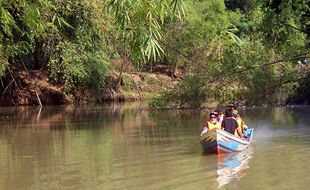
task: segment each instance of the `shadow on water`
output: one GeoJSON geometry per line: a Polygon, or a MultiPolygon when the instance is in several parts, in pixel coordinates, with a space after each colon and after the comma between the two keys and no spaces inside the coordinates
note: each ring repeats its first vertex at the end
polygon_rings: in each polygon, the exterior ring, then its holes
{"type": "Polygon", "coordinates": [[[233,182],[240,181],[242,177],[246,176],[246,170],[249,169],[249,162],[253,157],[253,150],[252,146],[249,146],[248,148],[241,152],[233,154],[208,155],[208,154],[203,155],[203,163],[205,167],[205,170],[209,172],[212,171],[216,171],[216,176],[217,188],[221,188],[228,184],[233,182]]]}

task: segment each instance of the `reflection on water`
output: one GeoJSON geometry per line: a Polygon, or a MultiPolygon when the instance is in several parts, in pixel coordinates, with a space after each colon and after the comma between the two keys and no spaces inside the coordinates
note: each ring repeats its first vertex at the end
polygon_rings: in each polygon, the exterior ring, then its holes
{"type": "Polygon", "coordinates": [[[45,107],[41,110],[37,107],[24,107],[0,108],[0,189],[29,190],[36,190],[47,189],[51,190],[68,189],[104,190],[125,189],[180,189],[243,189],[277,189],[278,185],[282,189],[307,189],[310,179],[306,174],[310,172],[310,129],[310,108],[294,108],[260,109],[240,111],[247,124],[255,129],[254,141],[250,150],[234,155],[219,157],[215,156],[202,156],[201,146],[197,141],[203,123],[206,118],[206,113],[199,111],[149,111],[139,104],[112,104],[105,106],[82,106],[78,107],[68,106],[45,107]],[[256,181],[264,181],[263,185],[256,181]]]}
{"type": "Polygon", "coordinates": [[[252,157],[252,148],[250,145],[247,149],[241,152],[235,154],[219,155],[218,156],[218,167],[217,172],[218,176],[217,181],[219,185],[218,188],[219,188],[233,181],[234,180],[241,180],[241,179],[245,174],[245,170],[249,168],[248,163],[249,165],[249,161],[252,157]]]}
{"type": "Polygon", "coordinates": [[[209,184],[213,184],[214,189],[219,188],[224,188],[230,184],[228,183],[235,183],[240,181],[246,175],[246,171],[250,168],[249,164],[251,159],[253,158],[253,149],[250,145],[248,148],[241,152],[234,154],[224,154],[216,155],[204,154],[202,157],[202,164],[206,173],[213,173],[214,177],[208,176],[205,182],[209,184]]]}

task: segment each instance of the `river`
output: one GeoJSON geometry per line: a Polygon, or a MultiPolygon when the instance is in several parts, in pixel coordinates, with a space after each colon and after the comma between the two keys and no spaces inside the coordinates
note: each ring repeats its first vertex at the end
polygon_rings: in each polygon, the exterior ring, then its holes
{"type": "Polygon", "coordinates": [[[253,108],[239,111],[246,123],[255,129],[254,141],[249,148],[239,154],[222,156],[210,155],[203,155],[197,139],[206,116],[206,112],[198,110],[168,111],[152,111],[145,109],[143,105],[137,104],[113,104],[105,106],[53,106],[40,108],[36,107],[0,107],[0,189],[7,190],[91,190],[148,189],[152,190],[189,189],[201,190],[212,189],[238,189],[242,190],[255,189],[309,189],[310,181],[310,122],[310,107],[284,108],[253,108]]]}

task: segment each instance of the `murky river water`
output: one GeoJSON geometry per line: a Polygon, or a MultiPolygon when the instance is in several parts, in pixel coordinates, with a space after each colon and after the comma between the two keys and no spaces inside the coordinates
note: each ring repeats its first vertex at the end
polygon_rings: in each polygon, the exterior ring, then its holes
{"type": "Polygon", "coordinates": [[[202,190],[211,189],[310,189],[310,108],[295,108],[253,109],[241,111],[242,116],[249,126],[255,128],[254,141],[248,149],[236,155],[218,156],[202,155],[202,151],[197,139],[203,122],[206,118],[206,114],[201,111],[147,111],[139,105],[132,104],[122,105],[117,104],[108,106],[96,107],[91,106],[79,107],[44,107],[41,111],[36,107],[30,107],[0,108],[0,190],[78,190],[151,189],[155,190],[188,189],[202,190]]]}

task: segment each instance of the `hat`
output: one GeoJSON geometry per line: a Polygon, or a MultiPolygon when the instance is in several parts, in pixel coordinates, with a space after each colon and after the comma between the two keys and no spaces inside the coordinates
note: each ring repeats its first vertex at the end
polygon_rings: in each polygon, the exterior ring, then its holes
{"type": "Polygon", "coordinates": [[[229,103],[227,107],[231,108],[236,109],[236,105],[232,103],[230,105],[229,103]]]}
{"type": "Polygon", "coordinates": [[[212,112],[214,112],[218,114],[222,113],[221,112],[221,110],[217,108],[212,112]]]}
{"type": "Polygon", "coordinates": [[[217,117],[217,113],[213,112],[212,111],[209,115],[211,119],[213,117],[216,118],[217,117]]]}

